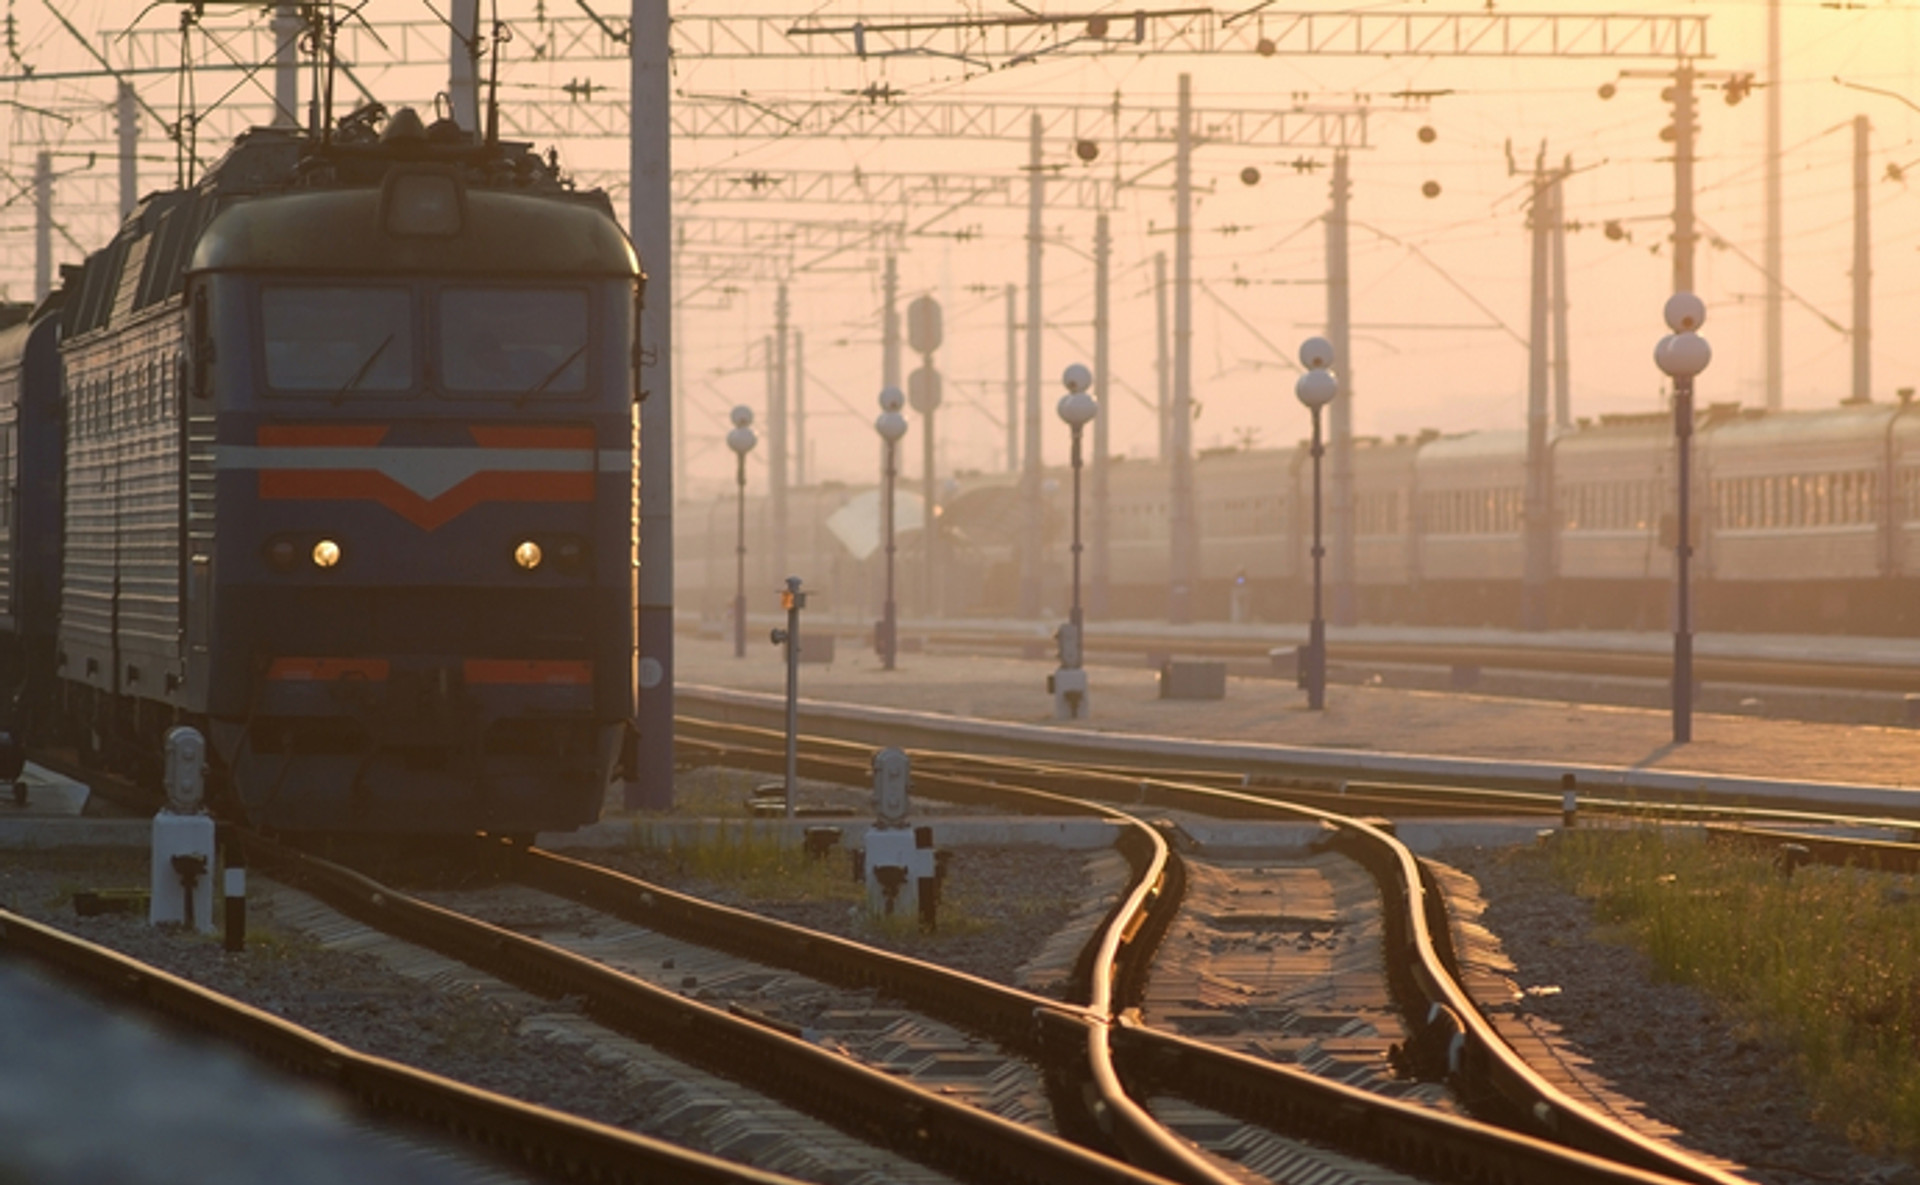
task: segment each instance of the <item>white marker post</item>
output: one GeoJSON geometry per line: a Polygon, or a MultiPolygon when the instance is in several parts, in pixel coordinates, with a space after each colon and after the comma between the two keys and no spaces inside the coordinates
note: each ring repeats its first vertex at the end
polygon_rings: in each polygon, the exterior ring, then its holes
{"type": "Polygon", "coordinates": [[[154,925],[175,924],[206,933],[216,932],[213,905],[213,874],[215,866],[216,832],[214,820],[204,811],[205,740],[196,729],[179,725],[166,734],[164,783],[169,803],[154,817],[151,837],[150,900],[149,922],[154,925]]]}

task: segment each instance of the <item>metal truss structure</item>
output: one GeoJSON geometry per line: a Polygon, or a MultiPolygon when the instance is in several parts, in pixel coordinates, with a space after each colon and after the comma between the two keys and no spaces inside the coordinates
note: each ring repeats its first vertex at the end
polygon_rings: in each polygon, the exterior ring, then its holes
{"type": "MultiPolygon", "coordinates": [[[[1266,9],[1240,15],[1196,7],[1095,14],[1036,14],[973,18],[944,13],[902,14],[856,21],[830,16],[678,14],[672,20],[670,54],[683,61],[919,58],[960,63],[988,71],[1064,55],[1249,54],[1259,56],[1345,56],[1707,59],[1706,16],[1596,13],[1294,11],[1266,9]]],[[[626,23],[593,16],[517,18],[505,21],[521,54],[535,61],[584,63],[628,60],[626,23]]],[[[343,24],[338,49],[344,61],[368,65],[445,64],[448,33],[443,22],[423,20],[343,24]]],[[[155,28],[100,34],[102,46],[139,73],[173,69],[179,65],[179,30],[155,28]]],[[[271,59],[275,38],[265,26],[202,25],[198,31],[220,51],[206,62],[209,69],[271,59]]]]}

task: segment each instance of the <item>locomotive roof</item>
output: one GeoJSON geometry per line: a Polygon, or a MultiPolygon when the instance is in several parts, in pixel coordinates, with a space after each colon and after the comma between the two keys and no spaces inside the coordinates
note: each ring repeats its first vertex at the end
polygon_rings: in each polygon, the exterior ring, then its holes
{"type": "Polygon", "coordinates": [[[406,270],[416,267],[547,272],[569,266],[594,274],[635,276],[638,266],[603,191],[574,192],[551,155],[543,159],[522,142],[482,142],[445,120],[425,129],[411,110],[401,109],[380,133],[385,110],[372,104],[340,120],[337,132],[321,138],[299,128],[255,128],[240,136],[222,159],[191,187],[149,193],[133,211],[110,243],[88,256],[83,266],[63,266],[63,335],[70,338],[120,323],[132,314],[181,295],[190,268],[203,266],[406,270]],[[396,250],[395,241],[377,234],[377,215],[368,216],[390,171],[424,165],[460,177],[472,226],[493,238],[485,251],[475,251],[466,236],[440,242],[441,252],[396,250]],[[449,243],[467,243],[464,261],[445,249],[449,243]],[[538,210],[540,231],[519,215],[538,210]],[[210,231],[220,234],[217,242],[202,241],[210,231]]]}
{"type": "Polygon", "coordinates": [[[379,189],[310,191],[238,203],[219,213],[198,240],[186,273],[214,270],[256,270],[280,272],[323,272],[555,274],[631,277],[639,270],[633,250],[613,219],[590,205],[527,193],[475,190],[467,193],[465,229],[456,236],[401,236],[384,231],[379,189]]]}

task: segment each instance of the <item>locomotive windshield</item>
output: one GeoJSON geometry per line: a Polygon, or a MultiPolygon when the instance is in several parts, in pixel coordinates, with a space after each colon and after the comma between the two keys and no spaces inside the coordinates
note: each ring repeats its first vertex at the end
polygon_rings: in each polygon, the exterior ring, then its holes
{"type": "Polygon", "coordinates": [[[447,390],[524,397],[583,394],[587,385],[588,300],[584,290],[465,288],[450,287],[442,291],[438,302],[440,369],[447,390]]]}
{"type": "Polygon", "coordinates": [[[412,385],[414,372],[411,321],[411,296],[404,288],[270,285],[262,290],[262,321],[268,385],[279,390],[336,394],[407,391],[412,385]]]}

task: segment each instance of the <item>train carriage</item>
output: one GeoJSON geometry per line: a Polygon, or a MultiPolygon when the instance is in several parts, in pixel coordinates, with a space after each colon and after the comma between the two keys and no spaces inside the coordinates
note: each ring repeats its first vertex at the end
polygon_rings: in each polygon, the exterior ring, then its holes
{"type": "Polygon", "coordinates": [[[1520,431],[1497,431],[1436,438],[1421,447],[1416,464],[1420,542],[1421,612],[1423,620],[1483,624],[1516,622],[1523,557],[1522,543],[1526,434],[1520,431]]]}
{"type": "Polygon", "coordinates": [[[1672,415],[1664,413],[1609,416],[1558,436],[1552,444],[1556,524],[1554,612],[1556,622],[1597,627],[1658,629],[1667,626],[1673,566],[1672,543],[1663,541],[1661,523],[1669,519],[1675,498],[1675,449],[1672,415]]]}
{"type": "Polygon", "coordinates": [[[1419,495],[1417,460],[1425,441],[1418,438],[1387,441],[1371,438],[1357,438],[1353,452],[1353,513],[1356,607],[1362,619],[1376,621],[1406,620],[1412,613],[1420,584],[1418,541],[1414,529],[1415,503],[1419,495]]]}
{"type": "Polygon", "coordinates": [[[1701,433],[1701,468],[1711,491],[1712,516],[1702,561],[1702,621],[1723,628],[1752,628],[1762,615],[1806,630],[1891,611],[1897,535],[1887,491],[1894,486],[1894,430],[1905,407],[1861,402],[1810,413],[1740,416],[1701,433]],[[1768,603],[1763,607],[1751,603],[1762,588],[1768,603]]]}

